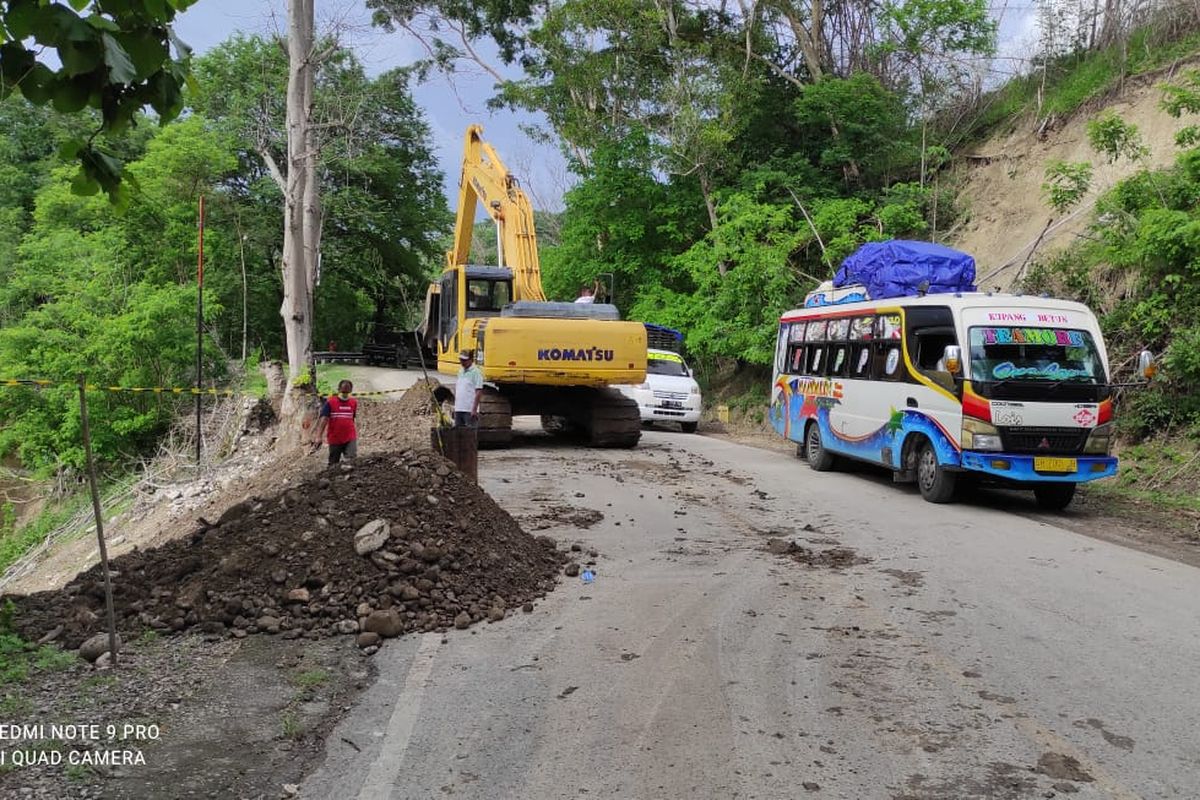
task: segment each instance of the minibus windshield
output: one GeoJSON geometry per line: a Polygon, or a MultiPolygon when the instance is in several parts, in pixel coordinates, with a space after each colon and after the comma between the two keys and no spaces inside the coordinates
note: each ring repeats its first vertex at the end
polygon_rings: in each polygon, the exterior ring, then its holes
{"type": "Polygon", "coordinates": [[[1086,331],[1069,329],[989,326],[971,328],[969,332],[970,352],[970,376],[973,381],[990,383],[1028,381],[1061,383],[1066,382],[1096,384],[1106,382],[1102,360],[1091,335],[1086,331]]]}

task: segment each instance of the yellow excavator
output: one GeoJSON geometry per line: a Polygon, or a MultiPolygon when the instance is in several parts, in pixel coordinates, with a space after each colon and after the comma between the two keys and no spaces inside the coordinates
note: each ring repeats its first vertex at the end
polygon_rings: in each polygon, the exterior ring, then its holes
{"type": "Polygon", "coordinates": [[[480,408],[478,439],[481,446],[505,446],[511,441],[513,415],[538,415],[547,430],[558,433],[579,432],[595,447],[633,447],[640,438],[641,426],[638,405],[611,386],[644,382],[647,357],[647,329],[640,323],[620,320],[616,307],[606,303],[547,302],[542,286],[532,206],[517,181],[483,137],[481,125],[471,125],[466,133],[453,247],[447,254],[447,265],[440,278],[429,286],[420,332],[428,349],[436,352],[439,372],[457,374],[459,351],[472,350],[486,382],[480,408]],[[498,264],[485,266],[468,264],[477,201],[496,225],[498,264]]]}

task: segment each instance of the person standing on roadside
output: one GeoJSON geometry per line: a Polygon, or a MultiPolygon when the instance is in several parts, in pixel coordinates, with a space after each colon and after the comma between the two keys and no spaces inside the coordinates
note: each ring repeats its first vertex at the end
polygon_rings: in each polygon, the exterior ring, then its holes
{"type": "Polygon", "coordinates": [[[357,456],[357,434],[356,427],[357,399],[351,396],[353,385],[348,379],[339,382],[337,395],[330,395],[322,406],[313,442],[314,452],[320,445],[322,436],[327,430],[327,442],[329,446],[328,465],[335,465],[344,457],[349,461],[357,456]]]}
{"type": "Polygon", "coordinates": [[[459,353],[460,369],[455,386],[454,423],[455,427],[478,427],[478,412],[483,390],[483,374],[474,363],[474,357],[471,351],[464,350],[459,353]]]}

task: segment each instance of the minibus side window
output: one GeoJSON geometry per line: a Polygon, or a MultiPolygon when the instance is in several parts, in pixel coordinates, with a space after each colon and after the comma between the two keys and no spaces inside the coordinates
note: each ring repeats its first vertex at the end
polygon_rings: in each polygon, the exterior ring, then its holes
{"type": "Polygon", "coordinates": [[[826,346],[822,344],[810,344],[808,347],[808,361],[805,373],[809,375],[822,375],[825,361],[826,346]]]}
{"type": "Polygon", "coordinates": [[[877,316],[874,334],[874,339],[883,341],[894,340],[899,341],[902,336],[902,321],[900,313],[888,313],[877,316]]]}
{"type": "Polygon", "coordinates": [[[805,350],[804,345],[793,345],[790,351],[789,360],[789,367],[787,371],[791,374],[802,374],[804,370],[805,354],[805,350]]]}
{"type": "Polygon", "coordinates": [[[897,341],[876,342],[876,348],[874,370],[875,380],[895,381],[903,380],[905,373],[901,342],[897,341]]]}
{"type": "Polygon", "coordinates": [[[851,318],[832,319],[828,324],[827,337],[830,343],[827,348],[825,375],[832,377],[844,377],[847,373],[849,349],[848,341],[851,318]]]}
{"type": "Polygon", "coordinates": [[[850,365],[850,377],[860,379],[871,379],[871,346],[869,343],[853,344],[850,365]]]}
{"type": "Polygon", "coordinates": [[[851,341],[848,373],[848,377],[864,380],[872,379],[872,344],[874,331],[876,324],[876,317],[857,317],[850,322],[849,337],[851,341]]]}
{"type": "Polygon", "coordinates": [[[834,343],[829,346],[828,373],[829,376],[846,377],[849,362],[849,345],[844,343],[834,343]]]}
{"type": "Polygon", "coordinates": [[[791,322],[787,338],[787,351],[784,368],[788,374],[802,374],[805,362],[805,342],[806,322],[791,322]]]}
{"type": "Polygon", "coordinates": [[[789,324],[785,323],[781,323],[779,330],[775,358],[775,369],[776,373],[781,373],[785,372],[787,365],[789,324]]]}
{"type": "Polygon", "coordinates": [[[823,343],[826,337],[827,324],[825,320],[809,321],[806,327],[805,339],[807,343],[807,353],[804,374],[815,376],[823,375],[826,362],[826,356],[827,346],[823,343]]]}

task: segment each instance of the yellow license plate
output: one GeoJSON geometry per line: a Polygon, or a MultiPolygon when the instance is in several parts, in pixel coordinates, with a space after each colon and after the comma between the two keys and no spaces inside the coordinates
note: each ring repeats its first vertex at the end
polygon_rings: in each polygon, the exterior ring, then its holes
{"type": "Polygon", "coordinates": [[[1041,457],[1035,457],[1034,462],[1034,470],[1038,472],[1072,473],[1077,471],[1077,459],[1071,458],[1041,457]]]}

